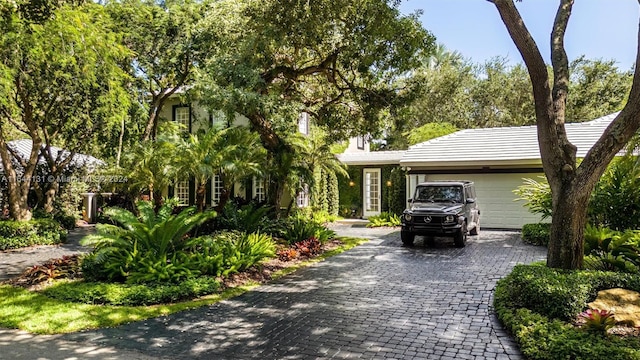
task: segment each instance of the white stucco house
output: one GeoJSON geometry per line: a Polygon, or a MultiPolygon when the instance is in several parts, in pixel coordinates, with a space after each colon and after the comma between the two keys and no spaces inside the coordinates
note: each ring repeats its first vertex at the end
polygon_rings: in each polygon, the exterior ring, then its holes
{"type": "MultiPolygon", "coordinates": [[[[523,184],[523,178],[535,178],[544,176],[537,138],[537,130],[534,126],[468,129],[412,146],[407,151],[379,152],[346,152],[339,157],[345,164],[363,167],[362,185],[363,207],[363,218],[381,212],[374,204],[380,203],[379,190],[385,180],[380,178],[380,166],[396,164],[407,171],[406,186],[407,199],[411,197],[416,186],[420,182],[431,180],[458,179],[475,181],[481,212],[481,225],[486,228],[520,229],[524,224],[539,222],[541,217],[528,212],[521,201],[514,201],[517,197],[512,191],[523,184]]],[[[585,156],[617,114],[615,113],[587,122],[566,124],[568,138],[578,149],[577,158],[585,156]]]]}

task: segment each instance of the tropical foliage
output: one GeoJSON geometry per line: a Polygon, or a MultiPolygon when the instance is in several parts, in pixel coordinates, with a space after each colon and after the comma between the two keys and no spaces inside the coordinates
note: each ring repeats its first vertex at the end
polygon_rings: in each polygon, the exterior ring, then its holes
{"type": "Polygon", "coordinates": [[[401,221],[400,216],[392,213],[387,212],[383,212],[378,215],[372,216],[368,218],[369,222],[366,226],[369,227],[379,227],[388,226],[392,227],[401,225],[401,221]]]}
{"type": "Polygon", "coordinates": [[[139,218],[129,211],[117,208],[106,209],[104,213],[119,225],[103,224],[98,225],[98,234],[84,239],[83,244],[95,246],[95,250],[83,263],[83,272],[101,280],[141,283],[158,281],[175,282],[197,276],[198,272],[187,265],[185,250],[188,245],[186,237],[194,227],[215,216],[215,212],[210,212],[194,214],[194,208],[187,208],[176,215],[172,214],[172,206],[163,205],[156,214],[150,202],[141,201],[137,205],[139,218]]]}

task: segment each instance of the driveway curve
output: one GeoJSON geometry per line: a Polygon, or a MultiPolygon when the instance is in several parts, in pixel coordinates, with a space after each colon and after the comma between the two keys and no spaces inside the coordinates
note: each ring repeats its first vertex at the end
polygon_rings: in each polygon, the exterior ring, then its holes
{"type": "Polygon", "coordinates": [[[514,265],[545,259],[545,248],[523,245],[518,232],[483,231],[479,236],[470,237],[466,248],[454,248],[448,239],[437,239],[435,247],[425,248],[418,236],[415,247],[402,247],[398,230],[356,228],[344,225],[334,227],[339,234],[372,238],[368,243],[237,297],[211,306],[109,329],[65,335],[62,340],[118,349],[126,352],[167,359],[241,359],[248,358],[271,359],[375,358],[420,359],[522,359],[515,345],[499,325],[491,308],[492,294],[496,281],[506,275],[514,265]]]}

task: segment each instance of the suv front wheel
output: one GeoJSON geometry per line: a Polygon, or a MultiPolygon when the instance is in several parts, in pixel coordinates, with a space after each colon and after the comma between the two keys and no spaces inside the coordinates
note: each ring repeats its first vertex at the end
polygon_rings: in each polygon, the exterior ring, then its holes
{"type": "Polygon", "coordinates": [[[463,247],[466,245],[467,237],[467,229],[466,224],[467,223],[463,224],[458,233],[455,234],[454,239],[454,243],[456,247],[463,247]]]}
{"type": "Polygon", "coordinates": [[[401,232],[401,239],[403,244],[407,246],[413,246],[413,243],[415,238],[415,234],[410,232],[402,231],[401,232]]]}

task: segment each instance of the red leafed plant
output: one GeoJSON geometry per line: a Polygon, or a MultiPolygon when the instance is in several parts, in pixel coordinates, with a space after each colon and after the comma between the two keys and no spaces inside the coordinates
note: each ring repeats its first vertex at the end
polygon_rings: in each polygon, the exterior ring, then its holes
{"type": "Polygon", "coordinates": [[[287,248],[281,250],[277,252],[278,258],[282,261],[290,261],[298,257],[299,254],[297,250],[293,248],[287,248]]]}
{"type": "Polygon", "coordinates": [[[579,319],[584,329],[588,331],[601,333],[605,334],[607,330],[613,327],[616,323],[614,317],[614,313],[606,310],[594,309],[587,309],[587,310],[579,314],[579,319]]]}
{"type": "Polygon", "coordinates": [[[322,249],[322,244],[316,237],[310,237],[312,238],[298,242],[294,244],[295,249],[299,252],[301,256],[310,257],[314,256],[320,253],[322,249]]]}
{"type": "Polygon", "coordinates": [[[75,255],[50,260],[40,265],[35,265],[29,268],[22,274],[21,278],[26,280],[26,283],[31,285],[60,278],[76,278],[79,274],[78,256],[75,255]]]}

